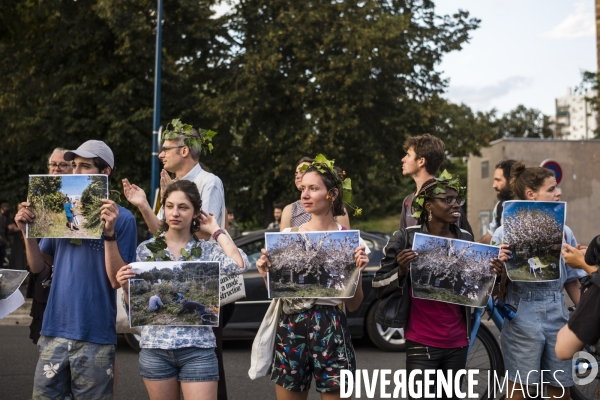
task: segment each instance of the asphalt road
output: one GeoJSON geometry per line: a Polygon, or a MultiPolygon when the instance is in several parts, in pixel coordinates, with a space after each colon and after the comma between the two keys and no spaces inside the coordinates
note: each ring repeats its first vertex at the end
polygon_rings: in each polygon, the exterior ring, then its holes
{"type": "MultiPolygon", "coordinates": [[[[30,399],[32,391],[33,377],[38,355],[37,348],[28,337],[29,329],[24,326],[0,326],[0,399],[5,400],[17,400],[30,399]]],[[[261,378],[254,381],[250,380],[247,373],[250,363],[251,341],[226,341],[224,350],[225,366],[229,400],[276,400],[273,384],[266,378],[261,378]]],[[[117,351],[118,374],[117,399],[135,400],[149,398],[139,374],[138,363],[138,356],[121,337],[118,342],[117,351]]],[[[404,368],[405,360],[405,353],[387,353],[378,349],[368,339],[354,340],[357,357],[358,368],[371,370],[387,368],[393,370],[404,368]]],[[[321,399],[312,386],[309,399],[321,399]]]]}

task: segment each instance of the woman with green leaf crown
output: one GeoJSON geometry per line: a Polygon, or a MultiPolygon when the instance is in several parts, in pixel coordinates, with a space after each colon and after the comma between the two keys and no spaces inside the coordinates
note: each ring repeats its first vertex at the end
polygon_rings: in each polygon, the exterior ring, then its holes
{"type": "MultiPolygon", "coordinates": [[[[312,215],[306,212],[300,199],[292,203],[287,205],[282,211],[280,227],[280,232],[289,227],[299,226],[310,221],[312,215]]],[[[301,180],[306,168],[314,162],[314,159],[307,157],[303,157],[296,163],[295,172],[295,185],[300,191],[301,180]]],[[[350,230],[350,220],[344,207],[344,213],[335,217],[336,221],[350,230]]],[[[337,167],[335,167],[337,173],[341,174],[342,170],[337,167]]]]}
{"type": "MultiPolygon", "coordinates": [[[[148,391],[150,399],[162,400],[179,399],[181,389],[185,399],[210,400],[217,398],[218,372],[215,337],[211,326],[142,326],[140,348],[140,374],[148,391]]],[[[137,249],[136,261],[219,261],[221,274],[241,274],[248,268],[248,260],[243,251],[237,248],[226,232],[220,228],[213,214],[209,214],[201,210],[202,202],[196,185],[192,181],[180,180],[170,184],[165,191],[165,216],[156,237],[140,244],[137,249]],[[210,242],[196,238],[194,233],[199,231],[210,236],[216,240],[210,242]]],[[[124,290],[124,303],[128,304],[127,294],[129,290],[128,280],[136,277],[129,264],[120,269],[116,277],[124,290]]]]}
{"type": "MultiPolygon", "coordinates": [[[[453,373],[466,367],[470,328],[470,308],[426,299],[413,298],[410,286],[410,265],[419,255],[412,250],[415,233],[422,233],[447,238],[473,241],[471,234],[455,225],[460,216],[460,207],[465,203],[462,196],[463,190],[457,178],[445,171],[439,177],[426,181],[417,194],[412,205],[414,210],[413,217],[418,219],[419,225],[401,229],[393,234],[385,248],[380,268],[376,273],[372,283],[377,298],[383,299],[400,290],[410,290],[410,306],[408,315],[394,317],[407,320],[404,330],[406,341],[406,368],[407,376],[413,370],[432,369],[445,372],[450,369],[453,373]]],[[[503,269],[503,261],[498,258],[490,260],[490,267],[499,275],[503,269]]],[[[446,398],[438,393],[437,398],[446,398]]],[[[505,257],[503,252],[501,258],[505,257]]]]}
{"type": "MultiPolygon", "coordinates": [[[[342,369],[355,370],[355,355],[343,308],[353,311],[359,307],[363,299],[362,282],[362,272],[368,263],[368,250],[362,238],[359,245],[354,252],[354,259],[359,271],[359,279],[354,298],[327,298],[277,299],[273,301],[283,301],[283,311],[280,316],[275,343],[271,379],[275,382],[276,394],[279,400],[306,399],[313,375],[322,399],[340,399],[340,373],[342,369]]],[[[328,160],[320,153],[311,164],[304,167],[299,188],[301,192],[301,200],[306,212],[311,215],[310,220],[296,228],[287,228],[282,232],[302,232],[347,230],[333,218],[345,214],[343,202],[351,203],[351,188],[350,179],[345,177],[334,169],[332,160],[328,160]]],[[[257,262],[257,268],[267,283],[267,272],[271,265],[268,252],[262,248],[263,254],[257,262]]],[[[358,208],[354,208],[357,215],[362,211],[358,208]]]]}

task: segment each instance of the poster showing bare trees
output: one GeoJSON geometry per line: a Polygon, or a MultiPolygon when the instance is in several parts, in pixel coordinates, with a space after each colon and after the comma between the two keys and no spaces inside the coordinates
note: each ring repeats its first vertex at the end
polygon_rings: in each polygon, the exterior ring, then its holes
{"type": "Polygon", "coordinates": [[[219,294],[220,271],[218,262],[180,261],[176,262],[137,262],[131,264],[136,275],[135,279],[129,279],[129,295],[130,327],[150,325],[165,325],[178,326],[191,325],[218,326],[219,321],[218,314],[220,305],[219,294]]]}
{"type": "Polygon", "coordinates": [[[265,233],[266,248],[270,255],[271,267],[268,276],[269,298],[350,298],[354,295],[358,281],[359,271],[355,264],[354,251],[359,245],[359,231],[353,230],[344,231],[265,233]]]}
{"type": "Polygon", "coordinates": [[[506,263],[508,277],[514,281],[547,281],[560,279],[560,261],[566,212],[566,202],[510,201],[506,201],[504,205],[503,214],[503,243],[508,244],[511,252],[511,257],[506,263]]]}
{"type": "Polygon", "coordinates": [[[100,217],[100,208],[102,204],[102,199],[108,199],[108,177],[104,175],[29,175],[28,200],[31,204],[30,209],[35,215],[34,221],[27,225],[27,238],[61,238],[100,239],[103,228],[103,222],[100,217]]]}
{"type": "Polygon", "coordinates": [[[484,307],[493,288],[496,276],[490,266],[490,260],[499,256],[499,247],[455,239],[451,239],[416,233],[413,244],[413,250],[418,253],[418,257],[411,263],[410,271],[412,288],[414,297],[473,307],[484,307]]]}

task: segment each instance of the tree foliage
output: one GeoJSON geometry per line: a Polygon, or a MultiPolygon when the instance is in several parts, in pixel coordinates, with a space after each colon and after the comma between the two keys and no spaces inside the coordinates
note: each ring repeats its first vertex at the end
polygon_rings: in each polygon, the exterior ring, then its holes
{"type": "Polygon", "coordinates": [[[53,212],[59,213],[63,211],[65,197],[60,191],[62,184],[62,176],[53,176],[49,177],[43,176],[38,177],[31,177],[29,181],[28,192],[28,198],[29,202],[38,207],[43,207],[53,212]]]}

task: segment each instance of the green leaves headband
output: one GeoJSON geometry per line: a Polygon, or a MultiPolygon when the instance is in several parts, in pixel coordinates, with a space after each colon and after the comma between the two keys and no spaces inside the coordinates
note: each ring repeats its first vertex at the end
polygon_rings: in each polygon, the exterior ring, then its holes
{"type": "Polygon", "coordinates": [[[171,131],[168,124],[162,135],[162,143],[166,140],[177,140],[181,137],[183,137],[184,144],[190,148],[198,150],[202,153],[207,154],[208,152],[212,152],[213,147],[212,143],[212,139],[217,133],[211,130],[197,129],[197,133],[193,131],[193,126],[191,125],[182,123],[179,119],[173,119],[171,123],[172,127],[171,131]]]}
{"type": "Polygon", "coordinates": [[[308,168],[313,167],[322,174],[329,170],[333,176],[335,181],[335,185],[342,194],[342,202],[352,209],[354,210],[354,216],[358,216],[362,214],[362,209],[351,204],[352,198],[352,192],[351,179],[346,177],[345,170],[340,174],[335,170],[334,166],[335,160],[329,160],[322,154],[318,154],[315,158],[312,164],[303,166],[299,168],[299,171],[306,171],[308,168]]]}
{"type": "Polygon", "coordinates": [[[439,177],[435,178],[435,182],[430,183],[426,186],[422,187],[418,194],[414,199],[412,203],[412,208],[417,211],[412,212],[412,218],[419,219],[424,209],[425,198],[431,197],[425,194],[427,190],[434,186],[433,194],[442,194],[446,193],[446,189],[449,188],[455,190],[459,196],[464,195],[465,187],[461,186],[458,176],[454,176],[446,170],[444,170],[439,177]]]}

